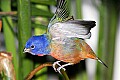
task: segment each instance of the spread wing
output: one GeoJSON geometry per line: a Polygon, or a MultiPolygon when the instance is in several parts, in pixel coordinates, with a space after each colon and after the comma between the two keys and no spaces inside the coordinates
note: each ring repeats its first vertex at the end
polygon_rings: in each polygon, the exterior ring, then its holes
{"type": "Polygon", "coordinates": [[[95,25],[95,21],[88,21],[80,20],[82,21],[78,20],[71,20],[64,22],[60,22],[53,24],[51,28],[49,30],[50,35],[51,34],[53,39],[60,38],[69,37],[73,37],[85,39],[89,39],[91,36],[91,31],[90,33],[91,27],[92,29],[95,25]]]}
{"type": "Polygon", "coordinates": [[[75,19],[71,16],[70,18],[69,14],[66,4],[67,3],[66,0],[58,0],[58,5],[56,11],[54,15],[50,21],[49,25],[48,26],[48,34],[50,34],[52,38],[52,39],[70,37],[74,37],[78,38],[87,39],[91,37],[91,31],[90,33],[91,27],[92,29],[95,25],[95,21],[91,21],[77,20],[73,20],[75,19]]]}

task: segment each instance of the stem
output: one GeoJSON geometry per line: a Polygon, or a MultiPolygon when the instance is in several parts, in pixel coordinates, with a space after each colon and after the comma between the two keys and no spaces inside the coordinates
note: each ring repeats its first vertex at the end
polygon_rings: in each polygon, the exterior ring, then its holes
{"type": "MultiPolygon", "coordinates": [[[[105,24],[106,20],[106,17],[105,17],[107,13],[106,11],[106,7],[104,5],[100,5],[99,9],[98,7],[100,15],[99,18],[100,23],[99,26],[99,33],[98,46],[98,56],[102,59],[103,59],[104,62],[105,60],[105,53],[104,55],[105,52],[105,48],[106,50],[105,45],[105,35],[106,33],[104,25],[105,26],[104,22],[105,24]]],[[[104,73],[103,75],[104,71],[103,70],[104,67],[101,66],[101,64],[97,63],[97,69],[96,74],[97,72],[96,77],[96,79],[99,80],[103,79],[101,80],[103,80],[104,73]]]]}
{"type": "Polygon", "coordinates": [[[100,29],[99,37],[98,52],[99,54],[98,55],[104,58],[104,59],[107,63],[108,67],[108,69],[105,68],[99,65],[98,64],[97,76],[97,80],[111,80],[113,79],[113,75],[114,61],[115,44],[116,36],[118,22],[119,10],[115,10],[117,9],[117,6],[113,5],[113,4],[112,2],[110,6],[110,3],[109,6],[107,2],[106,4],[102,4],[102,6],[103,6],[101,11],[100,14],[100,27],[99,31],[100,29]],[[101,14],[106,14],[104,15],[101,14]]]}
{"type": "Polygon", "coordinates": [[[76,0],[76,17],[79,19],[83,18],[82,17],[82,11],[81,8],[82,10],[81,5],[81,0],[76,0]]]}
{"type": "Polygon", "coordinates": [[[19,68],[20,66],[19,71],[19,80],[24,80],[24,78],[33,68],[33,62],[29,59],[30,57],[30,55],[25,56],[25,54],[23,54],[23,50],[26,42],[28,39],[29,37],[30,39],[31,33],[31,16],[30,12],[31,14],[30,9],[30,0],[18,0],[18,32],[19,46],[19,68]]]}
{"type": "Polygon", "coordinates": [[[113,7],[109,6],[107,7],[108,11],[108,19],[107,17],[108,25],[108,35],[107,33],[108,37],[106,39],[106,57],[108,57],[106,60],[109,67],[109,70],[105,70],[106,73],[104,73],[105,77],[104,75],[105,80],[108,79],[108,80],[112,80],[113,78],[113,74],[114,62],[114,58],[115,46],[116,36],[118,23],[119,11],[120,10],[116,10],[116,7],[112,6],[113,7]]]}

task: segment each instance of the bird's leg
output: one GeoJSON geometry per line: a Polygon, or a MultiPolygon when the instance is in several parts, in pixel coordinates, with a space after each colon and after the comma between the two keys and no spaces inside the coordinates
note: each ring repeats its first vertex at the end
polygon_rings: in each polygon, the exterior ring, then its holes
{"type": "Polygon", "coordinates": [[[64,69],[65,72],[65,68],[64,67],[71,65],[73,65],[73,63],[68,63],[66,64],[65,64],[57,68],[57,71],[61,74],[60,70],[63,69],[64,69]]]}

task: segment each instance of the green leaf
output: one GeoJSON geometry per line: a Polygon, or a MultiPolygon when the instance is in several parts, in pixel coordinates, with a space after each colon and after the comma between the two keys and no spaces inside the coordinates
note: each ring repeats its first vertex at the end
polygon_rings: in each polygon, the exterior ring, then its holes
{"type": "Polygon", "coordinates": [[[54,0],[31,0],[31,2],[36,3],[38,3],[44,5],[56,5],[56,1],[54,0]]]}
{"type": "Polygon", "coordinates": [[[20,69],[19,67],[19,72],[20,76],[19,74],[19,80],[24,80],[24,79],[30,72],[33,68],[33,63],[30,57],[33,57],[29,55],[26,56],[26,54],[23,54],[23,50],[26,42],[31,36],[31,30],[32,32],[31,27],[31,15],[30,10],[31,12],[30,7],[30,1],[28,0],[18,0],[18,32],[19,46],[19,63],[20,69]]]}
{"type": "Polygon", "coordinates": [[[47,10],[40,9],[33,5],[32,6],[31,8],[32,16],[37,16],[48,17],[52,17],[53,15],[54,14],[49,11],[45,11],[47,10]],[[49,14],[48,15],[48,13],[49,13],[49,14]]]}

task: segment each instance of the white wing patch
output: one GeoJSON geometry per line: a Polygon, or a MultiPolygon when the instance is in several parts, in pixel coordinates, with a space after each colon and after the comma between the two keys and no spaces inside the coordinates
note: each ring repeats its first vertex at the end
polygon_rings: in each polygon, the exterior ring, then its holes
{"type": "Polygon", "coordinates": [[[80,38],[85,39],[89,39],[91,37],[91,33],[89,28],[85,26],[78,24],[69,23],[65,22],[64,23],[60,22],[53,24],[49,29],[49,33],[52,35],[52,39],[62,38],[69,37],[71,38],[72,37],[80,38]]]}

